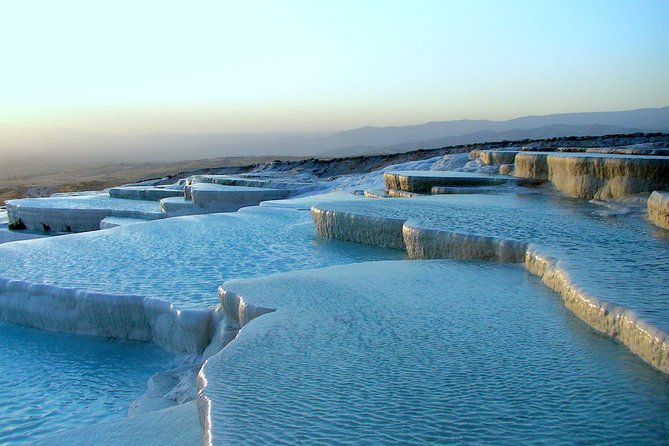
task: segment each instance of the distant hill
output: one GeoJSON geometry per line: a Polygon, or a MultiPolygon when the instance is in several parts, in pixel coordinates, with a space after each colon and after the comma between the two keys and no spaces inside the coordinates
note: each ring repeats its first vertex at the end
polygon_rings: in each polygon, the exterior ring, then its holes
{"type": "Polygon", "coordinates": [[[636,128],[652,131],[661,131],[669,129],[669,105],[668,107],[643,109],[627,111],[556,114],[541,116],[527,116],[504,121],[476,120],[461,120],[424,123],[426,124],[397,127],[365,127],[338,133],[328,138],[328,140],[336,140],[339,145],[349,146],[360,145],[386,145],[422,141],[450,136],[464,135],[482,131],[502,132],[511,130],[532,129],[559,124],[577,126],[598,125],[617,126],[629,128],[636,128]]]}
{"type": "Polygon", "coordinates": [[[174,161],[235,156],[341,156],[378,153],[395,153],[403,150],[499,140],[611,134],[616,133],[669,131],[669,107],[625,111],[557,114],[540,116],[527,116],[505,121],[477,120],[457,120],[396,127],[365,127],[334,133],[200,134],[195,135],[181,134],[128,135],[107,134],[61,129],[51,129],[0,127],[0,152],[3,162],[22,161],[32,162],[39,156],[42,161],[57,162],[107,162],[174,161]]]}
{"type": "Polygon", "coordinates": [[[529,139],[540,139],[573,136],[598,136],[616,134],[625,134],[649,131],[645,129],[603,125],[573,125],[555,124],[531,129],[516,129],[498,132],[487,130],[480,131],[463,135],[449,136],[420,141],[396,144],[385,146],[374,146],[360,145],[324,152],[319,155],[330,158],[339,157],[398,153],[423,148],[431,148],[500,141],[511,141],[529,139]]]}

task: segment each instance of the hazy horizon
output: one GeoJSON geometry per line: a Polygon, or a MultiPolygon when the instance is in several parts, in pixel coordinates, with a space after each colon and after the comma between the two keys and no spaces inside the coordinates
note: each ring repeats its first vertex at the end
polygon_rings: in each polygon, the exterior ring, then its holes
{"type": "Polygon", "coordinates": [[[584,113],[613,113],[643,110],[662,109],[669,107],[669,103],[650,107],[640,107],[625,109],[570,111],[564,111],[553,113],[544,113],[521,115],[514,115],[507,118],[496,119],[484,116],[448,119],[437,119],[429,121],[411,121],[388,124],[362,124],[350,127],[342,128],[306,130],[292,129],[272,131],[241,131],[237,132],[231,131],[175,131],[151,132],[147,131],[134,133],[94,130],[72,127],[43,125],[39,126],[23,125],[11,125],[0,123],[0,132],[10,129],[19,130],[27,130],[38,129],[108,135],[147,136],[163,135],[186,136],[216,135],[239,136],[251,135],[256,136],[281,136],[285,135],[296,136],[322,136],[333,135],[344,132],[366,128],[389,128],[417,126],[434,123],[457,121],[478,121],[505,122],[528,117],[540,117],[560,115],[568,115],[584,113]]]}
{"type": "Polygon", "coordinates": [[[408,2],[310,2],[303,0],[276,2],[117,2],[104,4],[67,0],[60,2],[16,2],[4,5],[0,41],[5,69],[0,73],[0,126],[58,128],[117,134],[167,134],[299,132],[331,132],[364,126],[392,126],[461,119],[505,120],[520,116],[662,107],[669,103],[669,2],[660,1],[561,1],[468,2],[464,4],[438,1],[408,2]]]}
{"type": "Polygon", "coordinates": [[[287,157],[335,157],[398,152],[421,148],[434,148],[455,145],[487,142],[574,136],[591,136],[645,132],[669,132],[669,106],[664,107],[611,112],[577,113],[525,116],[503,121],[475,120],[436,121],[397,127],[376,127],[364,126],[339,132],[255,133],[227,134],[223,133],[183,134],[174,133],[133,135],[88,132],[68,129],[16,127],[0,126],[0,152],[2,156],[0,168],[21,170],[52,166],[87,165],[99,163],[135,163],[196,160],[226,157],[269,156],[277,158],[287,157]]]}

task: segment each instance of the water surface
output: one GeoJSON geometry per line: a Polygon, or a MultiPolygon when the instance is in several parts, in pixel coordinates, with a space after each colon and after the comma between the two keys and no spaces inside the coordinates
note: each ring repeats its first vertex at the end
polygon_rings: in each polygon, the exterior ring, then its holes
{"type": "Polygon", "coordinates": [[[156,372],[167,370],[173,366],[175,357],[151,344],[105,340],[101,338],[54,333],[8,324],[0,323],[0,444],[30,443],[59,431],[77,428],[85,424],[90,424],[126,416],[129,405],[146,391],[148,379],[156,372]]]}

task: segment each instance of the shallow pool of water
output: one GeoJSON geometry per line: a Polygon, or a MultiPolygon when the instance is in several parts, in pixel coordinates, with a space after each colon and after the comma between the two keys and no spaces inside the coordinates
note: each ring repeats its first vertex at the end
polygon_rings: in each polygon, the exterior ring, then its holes
{"type": "Polygon", "coordinates": [[[159,203],[154,201],[112,198],[105,192],[100,194],[81,195],[41,198],[14,199],[9,202],[13,205],[34,208],[90,209],[107,209],[119,211],[140,211],[158,213],[160,212],[159,203]]]}
{"type": "Polygon", "coordinates": [[[211,399],[212,438],[222,443],[316,444],[666,444],[669,433],[669,381],[609,337],[600,336],[564,308],[559,297],[518,265],[440,260],[436,261],[378,262],[291,273],[224,284],[225,288],[244,297],[247,303],[278,309],[251,321],[221,353],[208,361],[203,370],[206,380],[205,395],[211,399]]]}
{"type": "Polygon", "coordinates": [[[148,344],[105,340],[101,338],[87,337],[47,332],[8,324],[0,324],[0,444],[12,444],[29,443],[60,431],[77,428],[84,425],[126,416],[129,405],[147,390],[147,381],[153,373],[169,369],[174,365],[174,357],[154,345],[148,344]]]}
{"type": "Polygon", "coordinates": [[[317,236],[309,211],[254,207],[231,213],[181,217],[121,227],[92,233],[74,234],[63,237],[0,246],[0,278],[20,280],[63,287],[98,291],[110,294],[131,294],[162,299],[183,307],[204,307],[218,303],[216,289],[226,280],[338,264],[374,260],[403,258],[404,252],[331,240],[317,236]]]}
{"type": "Polygon", "coordinates": [[[634,310],[644,319],[661,328],[669,331],[669,288],[665,285],[669,274],[669,232],[658,228],[648,222],[638,213],[610,212],[604,207],[580,200],[567,198],[549,193],[527,193],[523,194],[434,196],[399,200],[371,200],[367,202],[327,203],[322,208],[342,211],[406,219],[411,226],[439,229],[459,233],[495,237],[533,243],[539,247],[541,253],[561,259],[565,269],[576,284],[595,296],[634,310]]]}

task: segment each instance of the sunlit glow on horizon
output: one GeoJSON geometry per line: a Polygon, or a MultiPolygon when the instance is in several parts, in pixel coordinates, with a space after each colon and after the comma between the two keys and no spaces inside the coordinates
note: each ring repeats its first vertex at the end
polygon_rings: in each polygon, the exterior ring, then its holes
{"type": "Polygon", "coordinates": [[[0,37],[4,68],[0,73],[0,125],[68,128],[113,133],[165,133],[329,131],[369,125],[387,126],[456,119],[507,119],[530,114],[619,110],[669,105],[669,2],[659,1],[511,1],[503,2],[389,1],[367,2],[251,1],[137,2],[123,1],[104,3],[68,0],[60,2],[34,1],[5,3],[2,7],[0,37]]]}

